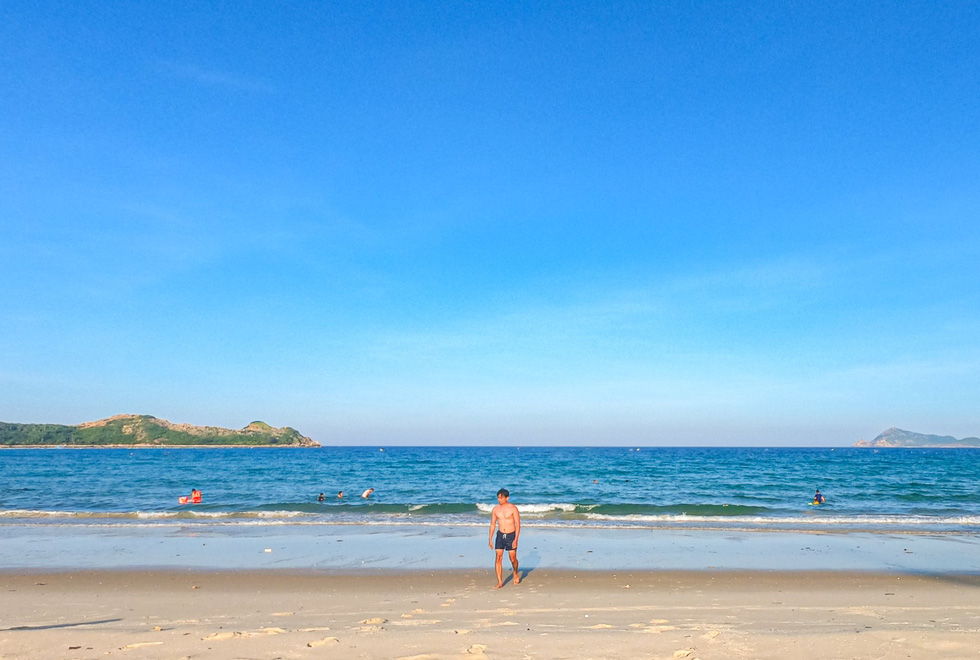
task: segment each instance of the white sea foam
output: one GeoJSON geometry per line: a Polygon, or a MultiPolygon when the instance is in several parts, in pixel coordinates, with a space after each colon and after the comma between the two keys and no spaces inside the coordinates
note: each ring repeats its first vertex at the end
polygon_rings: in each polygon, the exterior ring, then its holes
{"type": "MultiPolygon", "coordinates": [[[[588,512],[573,517],[549,518],[547,513],[572,513],[576,505],[564,503],[520,505],[528,525],[553,528],[583,527],[588,528],[644,528],[737,529],[762,531],[795,530],[825,530],[830,528],[876,532],[903,531],[919,529],[940,533],[967,530],[975,533],[980,524],[980,515],[929,516],[925,515],[836,515],[804,516],[711,516],[679,514],[636,514],[614,515],[588,512]]],[[[346,525],[382,526],[390,525],[443,526],[483,526],[486,519],[475,513],[443,514],[421,517],[410,513],[425,505],[419,505],[404,512],[336,512],[326,513],[283,510],[259,511],[210,511],[186,509],[159,511],[88,512],[56,510],[50,511],[23,509],[0,511],[0,525],[60,524],[79,526],[146,525],[181,526],[256,526],[301,525],[307,526],[346,525]]],[[[476,506],[482,514],[489,513],[493,507],[483,504],[476,506]]]]}
{"type": "Polygon", "coordinates": [[[847,516],[799,517],[728,516],[724,517],[680,514],[666,514],[654,515],[640,514],[614,515],[586,513],[582,515],[587,520],[619,522],[654,523],[704,523],[725,524],[729,523],[750,524],[763,526],[780,525],[797,525],[801,526],[818,525],[852,525],[889,527],[893,526],[946,525],[980,525],[980,516],[951,516],[947,517],[929,516],[847,516]]]}
{"type": "Polygon", "coordinates": [[[186,514],[191,517],[209,519],[240,518],[267,518],[271,519],[292,518],[315,515],[309,513],[298,511],[279,510],[261,511],[211,511],[189,510],[186,514]]]}
{"type": "Polygon", "coordinates": [[[159,512],[150,512],[139,511],[135,512],[137,519],[162,519],[173,518],[180,514],[177,512],[169,512],[165,511],[159,512]]]}
{"type": "Polygon", "coordinates": [[[38,511],[34,510],[13,509],[11,510],[6,510],[0,511],[0,518],[8,517],[11,518],[38,517],[47,517],[51,512],[38,511]]]}
{"type": "MultiPolygon", "coordinates": [[[[725,531],[751,533],[824,533],[830,528],[849,533],[931,535],[975,535],[980,524],[980,516],[967,516],[938,519],[930,518],[869,517],[864,519],[827,517],[818,519],[739,517],[721,519],[712,517],[675,515],[651,516],[604,516],[573,520],[537,519],[525,525],[532,532],[534,528],[560,530],[589,530],[601,534],[603,530],[654,530],[725,531]]],[[[386,516],[369,519],[354,516],[325,519],[307,518],[216,518],[204,519],[136,517],[130,516],[129,520],[91,516],[80,518],[65,516],[60,520],[48,518],[38,528],[91,529],[146,529],[201,530],[214,529],[239,530],[244,534],[250,529],[341,527],[356,527],[485,528],[485,522],[466,518],[438,518],[429,520],[407,519],[402,515],[386,516]]],[[[28,528],[35,526],[37,517],[18,520],[9,519],[0,524],[28,528]]]]}
{"type": "MultiPolygon", "coordinates": [[[[569,503],[550,503],[546,504],[520,504],[519,509],[522,516],[527,515],[544,514],[554,512],[574,512],[577,505],[569,503]]],[[[477,503],[478,510],[485,513],[490,513],[495,505],[493,504],[477,503]]]]}

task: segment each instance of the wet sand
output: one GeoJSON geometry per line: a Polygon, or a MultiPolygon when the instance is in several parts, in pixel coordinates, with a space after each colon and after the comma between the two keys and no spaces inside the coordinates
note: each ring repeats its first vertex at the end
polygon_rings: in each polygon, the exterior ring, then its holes
{"type": "Polygon", "coordinates": [[[385,658],[726,658],[980,658],[980,576],[899,573],[720,571],[588,571],[537,569],[527,572],[522,585],[493,590],[492,565],[483,570],[431,571],[311,571],[261,570],[211,572],[186,570],[18,572],[0,572],[0,657],[7,658],[385,658]]]}
{"type": "MultiPolygon", "coordinates": [[[[9,522],[0,525],[0,568],[42,572],[69,570],[343,570],[375,569],[394,570],[478,570],[493,564],[493,552],[487,548],[487,526],[396,524],[269,524],[60,524],[56,522],[20,524],[9,522]]],[[[980,573],[980,534],[924,534],[714,530],[547,527],[526,522],[519,553],[524,568],[555,570],[733,570],[854,571],[900,573],[980,573]]]]}

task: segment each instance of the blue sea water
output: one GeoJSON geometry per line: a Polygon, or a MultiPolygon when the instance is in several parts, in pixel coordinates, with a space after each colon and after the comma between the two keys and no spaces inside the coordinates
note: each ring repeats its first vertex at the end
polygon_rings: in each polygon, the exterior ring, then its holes
{"type": "Polygon", "coordinates": [[[498,487],[509,488],[526,524],[544,527],[592,527],[889,532],[947,534],[980,533],[980,449],[768,448],[628,448],[394,447],[252,448],[26,449],[0,451],[0,525],[249,526],[350,524],[467,526],[487,524],[498,487]],[[203,504],[179,505],[177,499],[195,487],[204,491],[203,504]],[[818,487],[828,499],[822,507],[808,504],[818,487]],[[376,488],[369,500],[360,498],[362,490],[376,488]],[[322,491],[327,501],[316,501],[322,491]]]}

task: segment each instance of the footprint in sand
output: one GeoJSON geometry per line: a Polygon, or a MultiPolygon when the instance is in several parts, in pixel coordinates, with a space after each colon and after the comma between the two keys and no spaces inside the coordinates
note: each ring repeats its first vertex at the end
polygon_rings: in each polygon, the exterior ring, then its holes
{"type": "Polygon", "coordinates": [[[709,631],[700,637],[703,639],[712,640],[718,636],[722,633],[719,631],[709,631]]]}
{"type": "Polygon", "coordinates": [[[470,654],[476,654],[483,655],[485,650],[486,650],[487,646],[482,644],[474,644],[467,648],[466,652],[470,654]]]}
{"type": "Polygon", "coordinates": [[[442,607],[450,607],[453,602],[455,602],[455,598],[450,598],[440,605],[442,607]]]}
{"type": "Polygon", "coordinates": [[[272,613],[271,616],[281,617],[284,616],[290,616],[294,615],[294,612],[275,612],[277,613],[272,613]]]}
{"type": "Polygon", "coordinates": [[[312,641],[307,643],[307,647],[314,648],[331,644],[335,643],[339,643],[339,639],[336,637],[326,637],[321,639],[312,641]]]}
{"type": "Polygon", "coordinates": [[[674,652],[673,655],[674,658],[686,658],[690,656],[694,653],[695,649],[693,648],[689,648],[685,649],[681,649],[674,652]]]}
{"type": "Polygon", "coordinates": [[[398,626],[420,626],[437,624],[441,622],[441,620],[431,620],[433,619],[426,620],[420,619],[418,620],[397,621],[392,624],[398,626]]]}
{"type": "Polygon", "coordinates": [[[203,641],[222,641],[234,638],[245,638],[263,635],[268,635],[281,634],[287,632],[281,628],[263,628],[256,631],[234,631],[215,633],[202,638],[203,641]]]}
{"type": "Polygon", "coordinates": [[[128,650],[147,647],[152,646],[163,645],[164,642],[140,642],[136,643],[130,644],[120,648],[120,650],[128,650]]]}
{"type": "Polygon", "coordinates": [[[605,629],[609,629],[613,628],[613,626],[609,624],[600,623],[592,626],[589,626],[588,629],[595,630],[605,629]]]}
{"type": "Polygon", "coordinates": [[[378,617],[376,618],[372,618],[363,620],[359,623],[366,625],[380,625],[388,622],[388,620],[383,618],[378,617]]]}
{"type": "Polygon", "coordinates": [[[644,633],[660,634],[664,632],[676,630],[676,627],[672,626],[646,626],[643,630],[644,633]]]}

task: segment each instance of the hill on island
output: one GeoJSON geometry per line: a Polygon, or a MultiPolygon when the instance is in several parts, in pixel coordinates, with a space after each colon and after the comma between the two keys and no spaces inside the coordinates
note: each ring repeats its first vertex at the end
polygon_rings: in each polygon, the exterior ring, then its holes
{"type": "Polygon", "coordinates": [[[957,439],[951,436],[942,436],[917,433],[895,428],[890,428],[880,434],[872,441],[861,440],[855,443],[854,447],[920,447],[953,448],[975,447],[980,448],[980,438],[972,437],[957,439]]]}
{"type": "Polygon", "coordinates": [[[195,426],[187,424],[176,424],[147,415],[118,415],[106,419],[74,425],[0,423],[0,446],[246,446],[320,447],[319,444],[290,427],[275,428],[258,420],[239,430],[208,426],[195,426]]]}

